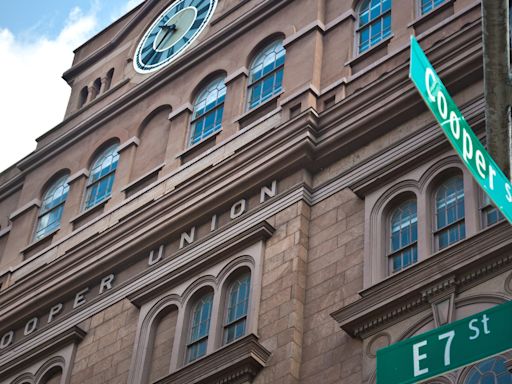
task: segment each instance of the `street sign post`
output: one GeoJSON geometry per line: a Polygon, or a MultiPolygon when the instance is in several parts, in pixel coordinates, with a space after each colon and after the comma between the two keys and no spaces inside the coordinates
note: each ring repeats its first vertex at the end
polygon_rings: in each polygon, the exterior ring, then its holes
{"type": "Polygon", "coordinates": [[[512,348],[512,301],[494,307],[474,315],[417,336],[402,341],[377,351],[377,384],[397,384],[416,383],[460,367],[486,358],[512,348]]]}
{"type": "Polygon", "coordinates": [[[411,51],[409,76],[415,85],[422,97],[440,125],[443,131],[465,165],[482,188],[511,224],[512,222],[512,185],[478,139],[462,115],[413,35],[411,37],[411,51]]]}

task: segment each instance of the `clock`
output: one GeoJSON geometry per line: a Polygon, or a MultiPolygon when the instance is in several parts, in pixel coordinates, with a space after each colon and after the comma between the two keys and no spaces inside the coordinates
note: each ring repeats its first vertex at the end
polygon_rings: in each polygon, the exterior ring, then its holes
{"type": "Polygon", "coordinates": [[[178,0],[173,3],[159,15],[146,32],[139,43],[135,52],[134,61],[134,67],[137,72],[142,73],[149,73],[157,70],[169,64],[182,54],[185,50],[199,35],[207,25],[213,14],[218,0],[178,0]]]}

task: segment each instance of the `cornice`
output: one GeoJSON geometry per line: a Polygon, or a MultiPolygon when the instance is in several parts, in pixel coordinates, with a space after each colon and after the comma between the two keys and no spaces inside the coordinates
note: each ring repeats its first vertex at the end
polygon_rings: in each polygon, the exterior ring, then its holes
{"type": "Polygon", "coordinates": [[[259,343],[257,336],[250,334],[193,363],[187,365],[181,369],[157,381],[155,384],[234,384],[251,383],[260,370],[265,367],[270,357],[270,352],[259,343]]]}
{"type": "Polygon", "coordinates": [[[367,289],[360,292],[360,299],[332,313],[331,316],[337,321],[341,328],[354,337],[365,338],[394,324],[406,318],[429,308],[431,302],[443,291],[450,291],[454,290],[460,293],[512,268],[512,228],[507,222],[502,222],[429,257],[419,262],[410,268],[399,273],[391,276],[367,289]]]}
{"type": "MultiPolygon", "coordinates": [[[[73,326],[49,338],[35,348],[21,348],[16,356],[7,362],[0,363],[0,377],[7,375],[11,372],[27,365],[31,364],[39,358],[48,356],[53,352],[67,345],[74,343],[79,343],[86,335],[88,333],[78,326],[73,326]]],[[[4,353],[8,353],[9,347],[1,352],[4,353]]]]}

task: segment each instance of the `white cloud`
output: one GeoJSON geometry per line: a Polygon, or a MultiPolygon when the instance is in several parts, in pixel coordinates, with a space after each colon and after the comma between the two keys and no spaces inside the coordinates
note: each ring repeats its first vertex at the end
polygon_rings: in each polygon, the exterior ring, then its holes
{"type": "Polygon", "coordinates": [[[0,127],[3,137],[0,141],[0,171],[13,164],[35,149],[35,138],[52,128],[62,120],[68,100],[70,89],[61,76],[71,65],[73,57],[73,50],[89,38],[96,31],[98,24],[95,7],[85,15],[80,8],[74,8],[70,13],[65,26],[55,39],[49,39],[43,36],[27,41],[17,38],[7,29],[0,29],[0,70],[2,74],[0,98],[0,127]]]}

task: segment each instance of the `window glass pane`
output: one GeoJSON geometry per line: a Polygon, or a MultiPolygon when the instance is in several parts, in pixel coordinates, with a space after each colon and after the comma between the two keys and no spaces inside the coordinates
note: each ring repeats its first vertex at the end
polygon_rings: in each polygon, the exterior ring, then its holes
{"type": "Polygon", "coordinates": [[[360,13],[360,26],[362,26],[366,25],[369,21],[369,11],[367,8],[365,11],[360,13]]]}
{"type": "Polygon", "coordinates": [[[275,41],[266,47],[256,56],[251,65],[250,74],[250,95],[248,103],[248,109],[254,108],[281,90],[282,80],[282,68],[285,58],[285,52],[281,41],[275,41]]]}
{"type": "Polygon", "coordinates": [[[382,38],[385,38],[389,36],[391,32],[391,18],[390,13],[383,18],[383,27],[382,38]]]}

